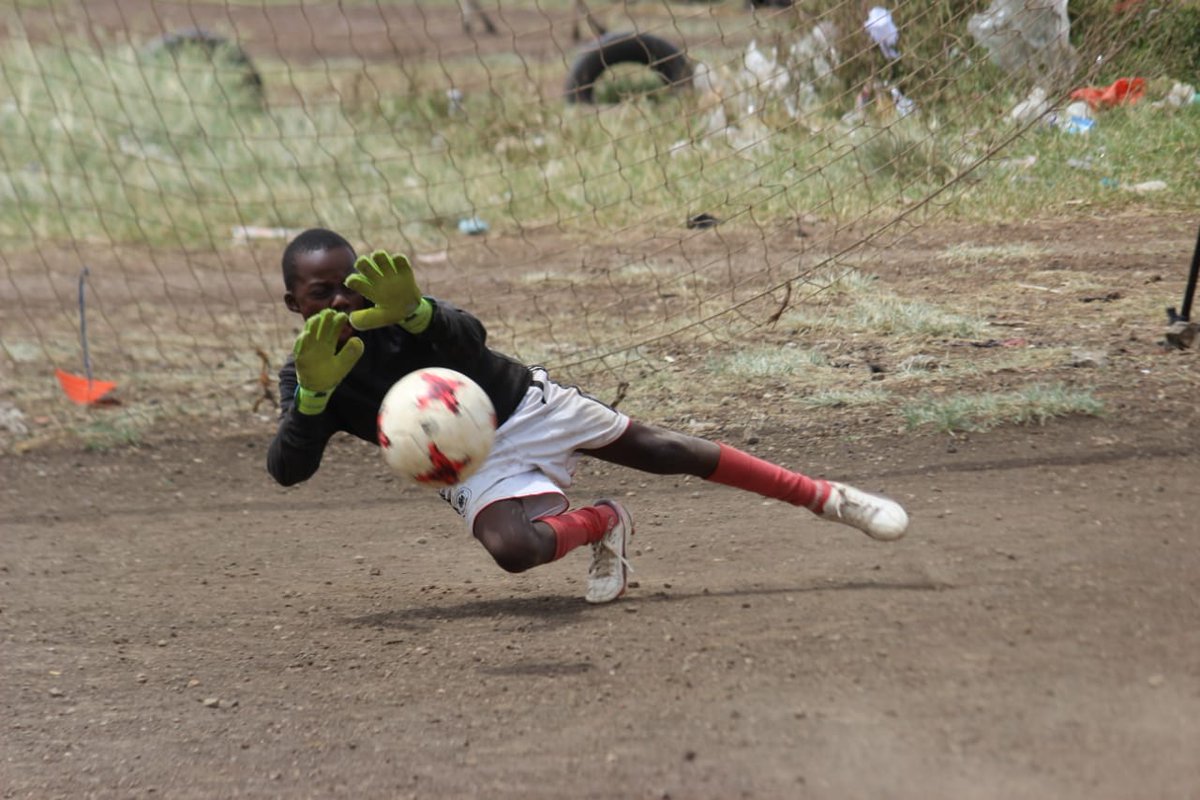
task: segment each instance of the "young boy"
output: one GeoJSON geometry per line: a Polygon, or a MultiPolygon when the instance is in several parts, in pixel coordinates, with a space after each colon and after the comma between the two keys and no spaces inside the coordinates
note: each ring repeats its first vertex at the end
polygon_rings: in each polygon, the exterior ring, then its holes
{"type": "Polygon", "coordinates": [[[407,258],[380,251],[359,258],[344,237],[325,229],[309,229],[288,244],[282,260],[286,307],[304,317],[306,323],[280,376],[281,418],[268,453],[268,471],[281,485],[294,485],[316,473],[329,437],[340,430],[375,443],[377,414],[385,393],[402,376],[422,367],[444,366],[466,374],[484,389],[495,406],[498,429],[492,452],[474,476],[442,493],[465,520],[468,528],[504,570],[516,573],[560,558],[578,546],[593,546],[585,599],[593,604],[613,601],[625,591],[628,573],[627,548],[635,527],[623,504],[609,498],[570,511],[565,493],[581,454],[661,476],[684,473],[804,507],[819,517],[852,525],[878,540],[900,539],[908,524],[907,514],[898,503],[836,482],[809,478],[722,444],[640,423],[571,387],[559,385],[542,368],[526,366],[487,347],[485,329],[477,318],[447,302],[422,296],[407,258]]]}

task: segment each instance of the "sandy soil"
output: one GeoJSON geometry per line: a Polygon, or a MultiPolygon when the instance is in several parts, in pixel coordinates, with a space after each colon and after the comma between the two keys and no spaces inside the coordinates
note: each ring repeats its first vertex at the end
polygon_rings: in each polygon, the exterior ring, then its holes
{"type": "MultiPolygon", "coordinates": [[[[1004,349],[960,343],[981,366],[970,384],[928,383],[934,391],[1004,390],[1036,380],[1094,387],[1106,414],[960,436],[904,431],[894,414],[852,407],[773,416],[748,384],[742,401],[702,410],[709,434],[797,468],[891,493],[911,509],[912,533],[899,543],[881,544],[801,511],[696,480],[654,478],[586,462],[574,498],[622,497],[638,519],[634,586],[622,601],[598,609],[583,602],[584,553],[516,577],[499,571],[437,496],[393,482],[371,446],[339,439],[313,481],[285,491],[263,469],[271,422],[244,409],[226,422],[237,434],[188,438],[168,427],[131,448],[36,447],[0,458],[0,794],[4,798],[160,797],[595,798],[1179,798],[1200,796],[1200,529],[1196,522],[1199,354],[1159,347],[1164,297],[1174,303],[1196,234],[1187,216],[1125,216],[1040,221],[999,228],[927,225],[878,264],[881,277],[903,295],[972,304],[986,294],[992,319],[1028,347],[1099,352],[1100,364],[991,369],[986,360],[1004,349]],[[971,269],[937,257],[955,242],[1031,248],[1029,258],[971,269]]],[[[856,342],[853,367],[881,361],[885,386],[899,379],[886,340],[856,342]]]]}
{"type": "MultiPolygon", "coordinates": [[[[309,486],[277,489],[264,474],[262,438],[185,442],[103,453],[33,453],[1,460],[0,631],[3,640],[0,793],[4,798],[161,797],[455,797],[728,798],[732,797],[1177,798],[1198,796],[1200,721],[1200,542],[1195,521],[1197,419],[1146,412],[947,440],[929,436],[807,441],[795,465],[888,491],[908,504],[914,520],[910,536],[885,545],[792,508],[700,482],[646,477],[589,463],[577,497],[622,496],[638,516],[635,587],[617,604],[593,608],[579,599],[587,560],[582,552],[519,577],[500,572],[436,496],[391,482],[368,447],[342,441],[309,486]]],[[[768,436],[757,449],[789,444],[768,436]]]]}
{"type": "MultiPolygon", "coordinates": [[[[395,483],[369,444],[336,439],[320,474],[302,487],[279,489],[263,470],[271,423],[249,414],[226,436],[160,431],[135,448],[40,447],[0,458],[0,796],[5,798],[160,797],[669,798],[1184,798],[1200,788],[1200,530],[1196,523],[1199,358],[1196,350],[1166,351],[1156,341],[1163,319],[1146,311],[1181,285],[1195,229],[1185,216],[1037,221],[998,229],[930,225],[890,251],[880,275],[906,296],[937,293],[948,304],[987,292],[995,319],[1033,347],[1078,346],[1102,353],[1104,366],[1043,366],[1040,378],[1095,387],[1106,414],[959,436],[900,430],[895,416],[851,407],[745,421],[757,399],[706,410],[712,435],[797,468],[891,493],[913,514],[910,536],[887,545],[781,504],[695,480],[654,478],[586,461],[573,497],[620,496],[638,519],[634,583],[625,599],[604,608],[583,603],[584,553],[515,577],[499,571],[435,494],[395,483]],[[965,242],[1032,247],[1029,261],[969,271],[933,255],[965,242]]],[[[980,373],[964,391],[1011,388],[1031,378],[1018,370],[986,368],[982,346],[980,373]]],[[[885,342],[862,342],[864,357],[883,359],[892,375],[885,342]]]]}
{"type": "MultiPolygon", "coordinates": [[[[263,470],[271,424],[242,410],[231,435],[159,433],[135,448],[38,447],[0,460],[0,798],[675,798],[1200,798],[1200,582],[1198,354],[1161,349],[1162,305],[1177,302],[1195,234],[1195,215],[1126,215],[981,226],[925,226],[882,256],[875,271],[901,294],[971,304],[987,293],[989,319],[1031,346],[1100,350],[1104,367],[1040,367],[1045,379],[1097,387],[1106,416],[957,436],[900,432],[897,419],[851,408],[745,421],[746,404],[704,410],[711,434],[794,467],[888,492],[907,504],[914,522],[907,539],[884,545],[790,507],[694,480],[655,478],[585,462],[574,498],[622,497],[637,518],[634,586],[620,602],[596,608],[583,603],[584,553],[517,577],[500,572],[437,496],[393,482],[370,446],[338,439],[317,478],[293,490],[276,487],[263,470]],[[1031,246],[1033,256],[976,272],[938,257],[955,243],[1031,246]]],[[[359,34],[322,39],[374,58],[424,26],[412,54],[434,40],[449,48],[460,23],[452,7],[416,25],[407,6],[362,5],[342,12],[359,34]]],[[[83,4],[82,28],[145,38],[185,22],[217,24],[208,6],[126,1],[83,4]]],[[[288,58],[296,9],[248,4],[223,10],[242,40],[288,58]]],[[[1015,370],[981,371],[969,390],[1013,388],[1030,377],[1015,370]]],[[[855,365],[879,361],[894,375],[885,342],[859,342],[855,365]]],[[[28,30],[62,28],[49,9],[23,9],[28,30]]],[[[71,307],[67,297],[28,295],[29,309],[71,307]]],[[[327,27],[316,4],[306,4],[306,30],[327,27]]],[[[491,256],[531,246],[528,240],[490,243],[491,256]]],[[[1001,350],[961,342],[981,363],[1001,350]]],[[[528,47],[562,48],[556,36],[528,47]]],[[[274,288],[253,303],[276,302],[274,288]]]]}

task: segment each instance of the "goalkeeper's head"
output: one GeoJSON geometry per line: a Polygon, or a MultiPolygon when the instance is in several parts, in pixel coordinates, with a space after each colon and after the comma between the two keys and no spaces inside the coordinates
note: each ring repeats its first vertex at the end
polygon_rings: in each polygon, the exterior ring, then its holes
{"type": "MultiPolygon", "coordinates": [[[[345,278],[353,272],[356,253],[348,241],[336,232],[319,228],[303,231],[286,246],[282,259],[282,274],[285,287],[284,301],[288,309],[301,315],[306,319],[327,308],[346,313],[369,307],[367,300],[344,285],[345,278]]],[[[343,344],[354,333],[348,324],[341,334],[338,344],[343,344]]]]}

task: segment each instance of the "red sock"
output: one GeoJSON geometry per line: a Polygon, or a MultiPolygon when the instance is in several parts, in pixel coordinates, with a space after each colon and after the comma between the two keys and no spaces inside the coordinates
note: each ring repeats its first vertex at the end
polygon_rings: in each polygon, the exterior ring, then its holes
{"type": "Polygon", "coordinates": [[[556,516],[544,517],[539,520],[550,526],[556,537],[556,547],[554,560],[560,559],[574,548],[599,541],[618,520],[616,513],[610,506],[602,505],[581,508],[556,516]]]}
{"type": "Polygon", "coordinates": [[[706,480],[757,493],[763,496],[779,500],[820,513],[830,494],[831,488],[828,481],[810,478],[800,473],[791,471],[724,444],[720,444],[720,455],[716,469],[706,480]]]}

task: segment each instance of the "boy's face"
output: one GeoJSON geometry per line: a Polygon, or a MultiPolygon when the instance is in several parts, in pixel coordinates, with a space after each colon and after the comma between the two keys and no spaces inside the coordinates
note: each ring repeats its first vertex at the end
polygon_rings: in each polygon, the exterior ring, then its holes
{"type": "MultiPolygon", "coordinates": [[[[294,284],[284,297],[286,306],[292,311],[300,314],[306,319],[327,308],[347,313],[368,307],[368,303],[361,295],[346,288],[343,283],[346,277],[353,272],[354,254],[351,250],[341,247],[299,253],[296,258],[294,284]]],[[[339,344],[344,344],[353,334],[353,329],[347,324],[339,338],[339,344]]]]}

